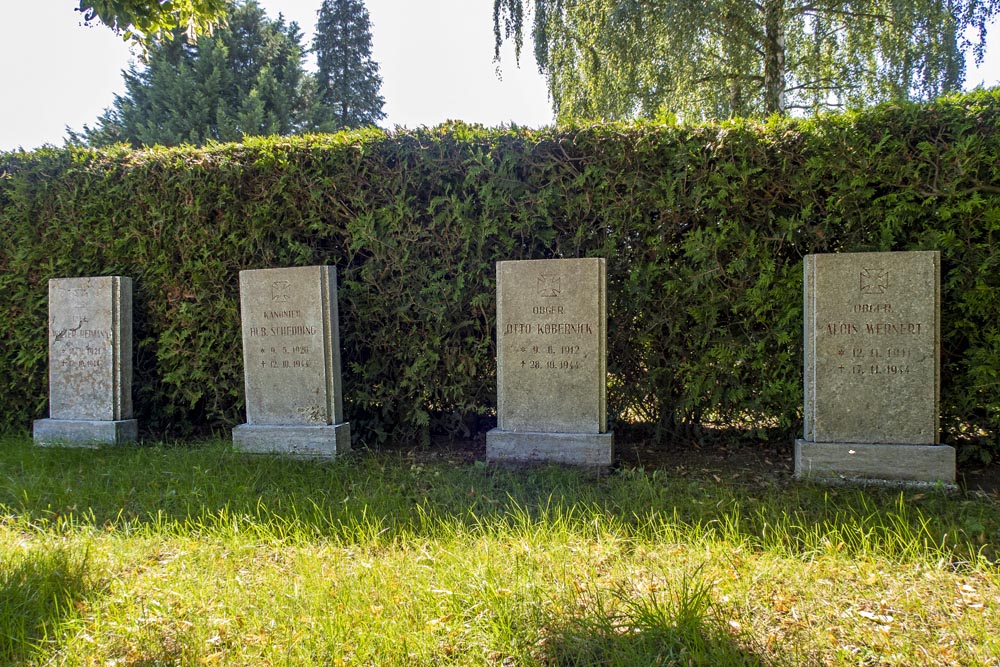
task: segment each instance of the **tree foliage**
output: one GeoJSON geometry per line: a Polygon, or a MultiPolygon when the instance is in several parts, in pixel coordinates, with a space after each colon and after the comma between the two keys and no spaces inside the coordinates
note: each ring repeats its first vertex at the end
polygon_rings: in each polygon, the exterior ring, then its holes
{"type": "Polygon", "coordinates": [[[1000,0],[704,0],[494,0],[494,26],[497,58],[504,40],[513,40],[519,55],[529,23],[539,70],[546,75],[555,112],[560,119],[575,117],[613,119],[675,114],[690,118],[768,115],[798,109],[811,111],[864,105],[887,100],[925,100],[962,88],[966,55],[970,53],[981,62],[988,21],[996,14],[1000,0]]]}
{"type": "Polygon", "coordinates": [[[83,15],[85,23],[100,22],[122,34],[127,39],[134,40],[147,49],[158,39],[171,37],[178,31],[183,31],[191,40],[198,35],[210,34],[216,26],[224,21],[228,4],[227,0],[80,0],[78,9],[83,15]]]}
{"type": "Polygon", "coordinates": [[[123,142],[133,145],[178,145],[184,143],[199,145],[209,141],[238,141],[249,135],[290,134],[304,126],[306,113],[301,37],[296,23],[286,24],[282,17],[271,21],[254,0],[231,6],[228,24],[193,44],[179,38],[157,42],[141,59],[141,67],[133,63],[125,74],[126,94],[115,97],[115,103],[98,121],[97,128],[84,127],[85,143],[97,146],[123,142]]]}
{"type": "Polygon", "coordinates": [[[382,81],[379,72],[379,65],[371,57],[371,30],[369,14],[362,0],[324,0],[319,12],[313,48],[317,59],[317,71],[311,124],[313,129],[327,131],[373,125],[386,116],[383,111],[384,99],[379,93],[382,81]]]}

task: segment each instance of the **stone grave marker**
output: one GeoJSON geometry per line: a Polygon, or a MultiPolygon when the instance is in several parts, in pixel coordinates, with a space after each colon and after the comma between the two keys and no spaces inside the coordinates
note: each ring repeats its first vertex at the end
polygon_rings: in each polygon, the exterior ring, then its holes
{"type": "Polygon", "coordinates": [[[605,260],[600,258],[505,261],[497,263],[498,426],[487,434],[487,457],[494,460],[543,461],[602,467],[611,465],[613,453],[613,434],[607,431],[606,408],[606,309],[605,260]]]}
{"type": "Polygon", "coordinates": [[[343,418],[336,270],[329,265],[240,271],[240,289],[247,423],[233,429],[233,442],[239,450],[256,453],[280,453],[309,458],[332,458],[350,450],[350,426],[343,418]]]}
{"type": "Polygon", "coordinates": [[[132,377],[132,281],[127,276],[50,279],[49,287],[49,418],[34,421],[33,436],[36,444],[89,446],[130,442],[137,440],[137,421],[133,419],[131,391],[132,377]]]}
{"type": "Polygon", "coordinates": [[[954,482],[955,475],[955,453],[952,447],[939,445],[940,257],[937,251],[812,254],[804,260],[804,436],[795,445],[795,472],[798,477],[954,482]]]}

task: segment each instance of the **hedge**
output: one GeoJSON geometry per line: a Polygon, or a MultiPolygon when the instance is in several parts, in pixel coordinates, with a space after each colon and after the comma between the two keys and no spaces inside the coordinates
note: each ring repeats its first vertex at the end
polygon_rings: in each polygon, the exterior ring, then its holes
{"type": "Polygon", "coordinates": [[[46,282],[51,277],[121,274],[135,279],[135,406],[142,429],[158,439],[212,433],[225,436],[244,417],[238,298],[238,270],[329,263],[338,267],[346,413],[361,443],[426,441],[435,433],[467,435],[486,429],[495,410],[495,261],[505,259],[599,256],[608,258],[609,416],[617,429],[638,425],[659,440],[693,427],[731,427],[750,437],[792,438],[800,432],[802,415],[802,258],[806,253],[935,249],[943,254],[942,439],[986,460],[1000,445],[1000,92],[994,89],[919,105],[896,105],[816,118],[694,125],[602,124],[532,130],[447,124],[436,128],[258,139],[206,147],[92,150],[75,147],[0,154],[0,319],[0,427],[22,432],[47,411],[46,282]]]}

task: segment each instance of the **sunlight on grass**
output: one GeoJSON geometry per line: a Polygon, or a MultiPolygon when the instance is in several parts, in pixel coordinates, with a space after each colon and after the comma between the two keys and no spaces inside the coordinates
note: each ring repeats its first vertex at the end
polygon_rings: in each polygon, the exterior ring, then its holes
{"type": "Polygon", "coordinates": [[[93,451],[36,449],[22,439],[0,442],[0,663],[65,665],[576,665],[995,664],[1000,651],[1000,573],[996,564],[1000,517],[996,502],[985,497],[767,483],[740,486],[635,469],[620,470],[605,478],[554,467],[514,471],[478,464],[420,463],[396,454],[362,454],[323,464],[239,455],[223,443],[93,451]]]}

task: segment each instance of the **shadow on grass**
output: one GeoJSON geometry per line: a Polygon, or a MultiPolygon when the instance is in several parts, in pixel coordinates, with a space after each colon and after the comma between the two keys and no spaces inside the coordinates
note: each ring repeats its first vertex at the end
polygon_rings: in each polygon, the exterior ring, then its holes
{"type": "Polygon", "coordinates": [[[727,629],[716,614],[711,595],[711,587],[701,580],[696,572],[665,591],[636,591],[620,586],[608,591],[593,589],[585,593],[581,602],[585,612],[551,624],[535,658],[542,664],[557,667],[645,667],[655,665],[696,665],[762,667],[770,663],[747,647],[751,638],[734,636],[733,628],[727,629]]]}
{"type": "Polygon", "coordinates": [[[21,664],[47,640],[52,638],[56,628],[65,617],[74,612],[74,606],[92,591],[92,579],[87,554],[76,556],[61,548],[47,549],[43,547],[35,547],[9,558],[0,554],[0,664],[21,664]]]}
{"type": "Polygon", "coordinates": [[[944,558],[958,562],[997,558],[1000,541],[1000,512],[990,499],[885,489],[828,488],[796,483],[728,484],[713,475],[680,477],[661,470],[623,469],[605,477],[553,466],[512,470],[476,462],[442,459],[424,463],[403,454],[358,452],[337,461],[321,463],[240,454],[225,443],[88,450],[36,448],[26,438],[7,438],[0,446],[0,509],[43,524],[68,520],[112,529],[121,526],[199,533],[218,531],[259,531],[261,538],[297,539],[330,538],[349,543],[388,542],[401,535],[433,537],[460,529],[483,533],[515,529],[533,531],[540,525],[586,531],[592,526],[663,540],[673,531],[684,538],[718,539],[795,556],[811,555],[824,549],[902,559],[944,558]]]}

